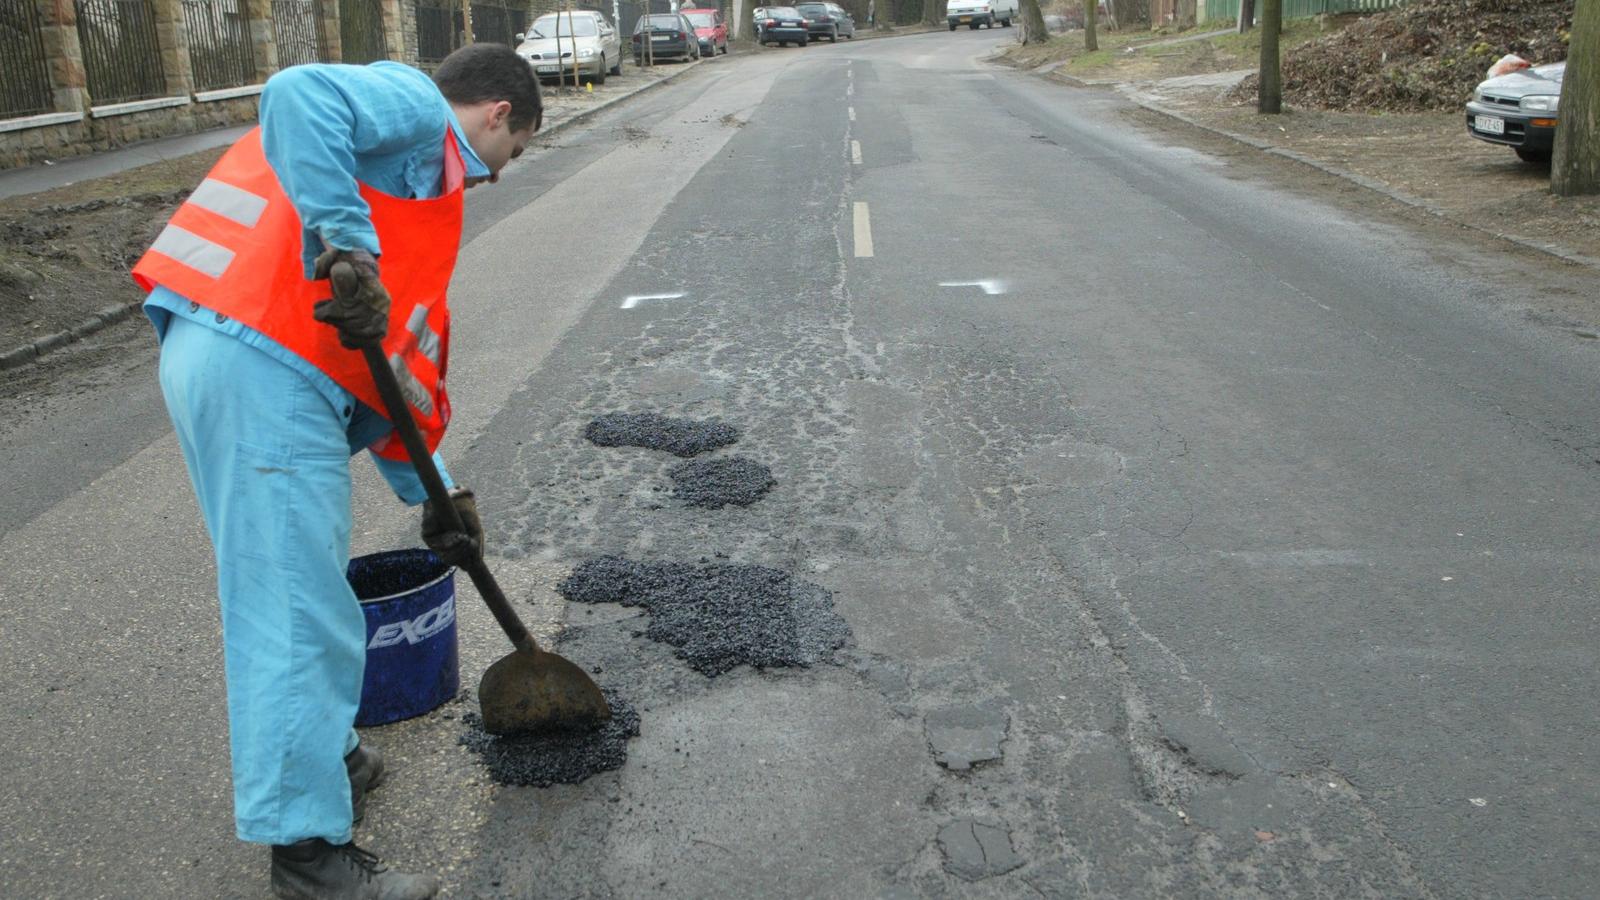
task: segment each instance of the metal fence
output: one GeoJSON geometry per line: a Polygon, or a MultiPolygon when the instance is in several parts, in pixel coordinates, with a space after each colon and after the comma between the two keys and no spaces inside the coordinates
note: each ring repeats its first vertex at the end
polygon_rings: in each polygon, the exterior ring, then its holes
{"type": "Polygon", "coordinates": [[[272,0],[271,10],[279,68],[308,63],[327,62],[329,57],[321,25],[324,15],[322,0],[272,0]]]}
{"type": "Polygon", "coordinates": [[[387,58],[388,54],[381,9],[380,0],[338,0],[340,13],[341,49],[342,63],[364,64],[387,58]]]}
{"type": "Polygon", "coordinates": [[[41,36],[41,26],[35,0],[0,0],[0,118],[20,117],[51,111],[53,107],[52,94],[41,36]]]}
{"type": "MultiPolygon", "coordinates": [[[[1323,14],[1336,14],[1350,12],[1377,11],[1402,6],[1408,0],[1283,0],[1283,18],[1303,18],[1323,14]]],[[[1240,0],[1204,0],[1204,20],[1235,19],[1239,16],[1240,0]]],[[[1259,16],[1262,3],[1257,2],[1256,9],[1259,16]]]]}
{"type": "MultiPolygon", "coordinates": [[[[416,10],[419,63],[437,63],[461,45],[465,29],[460,9],[446,0],[419,0],[416,10]]],[[[478,42],[493,42],[516,46],[515,36],[526,31],[528,23],[528,11],[523,7],[514,8],[491,4],[472,3],[472,11],[474,40],[478,42]]]]}
{"type": "Polygon", "coordinates": [[[195,88],[199,90],[212,90],[246,85],[255,82],[255,61],[247,23],[240,0],[182,0],[184,23],[195,88]]]}
{"type": "Polygon", "coordinates": [[[165,81],[156,31],[154,10],[150,0],[75,0],[77,25],[86,73],[88,92],[94,104],[99,105],[156,97],[165,93],[165,81]]]}

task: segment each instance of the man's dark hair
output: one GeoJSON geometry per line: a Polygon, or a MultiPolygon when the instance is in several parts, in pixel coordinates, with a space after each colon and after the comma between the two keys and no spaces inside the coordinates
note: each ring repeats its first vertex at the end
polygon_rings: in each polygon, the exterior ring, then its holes
{"type": "Polygon", "coordinates": [[[505,100],[511,103],[509,123],[513,131],[521,131],[533,123],[535,132],[542,121],[542,103],[537,80],[529,63],[507,45],[495,43],[473,43],[452,52],[440,64],[432,77],[447,101],[463,105],[505,100]]]}

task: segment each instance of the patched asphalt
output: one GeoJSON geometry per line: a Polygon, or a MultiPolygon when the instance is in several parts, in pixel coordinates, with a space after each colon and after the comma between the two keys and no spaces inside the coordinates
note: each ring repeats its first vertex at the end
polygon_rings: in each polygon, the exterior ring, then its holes
{"type": "Polygon", "coordinates": [[[630,446],[663,451],[687,458],[736,443],[740,437],[740,431],[732,425],[716,420],[699,420],[666,417],[655,413],[631,413],[613,412],[596,417],[585,427],[585,437],[597,446],[608,447],[630,446]]]}
{"type": "Polygon", "coordinates": [[[509,785],[547,787],[558,784],[577,784],[597,774],[621,768],[626,761],[628,740],[640,734],[640,716],[632,705],[614,692],[605,691],[612,713],[611,718],[597,726],[538,735],[497,736],[483,730],[481,718],[476,712],[462,716],[468,731],[459,738],[461,744],[476,752],[494,781],[509,785]]]}
{"type": "Polygon", "coordinates": [[[569,601],[580,603],[614,603],[645,608],[651,616],[643,636],[676,647],[677,656],[705,675],[716,676],[742,665],[763,668],[805,668],[825,659],[849,640],[849,627],[834,610],[830,592],[778,569],[753,565],[695,565],[679,563],[642,563],[608,555],[583,563],[558,588],[569,601]]]}
{"type": "Polygon", "coordinates": [[[689,506],[716,510],[728,506],[748,506],[759,500],[777,484],[769,466],[743,456],[730,456],[691,460],[672,467],[668,474],[673,484],[673,496],[689,506]]]}

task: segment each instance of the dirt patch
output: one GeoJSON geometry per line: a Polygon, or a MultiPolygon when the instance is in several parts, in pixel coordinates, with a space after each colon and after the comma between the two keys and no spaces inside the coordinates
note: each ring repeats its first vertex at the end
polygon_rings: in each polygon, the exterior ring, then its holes
{"type": "Polygon", "coordinates": [[[223,152],[218,149],[28,196],[0,200],[0,353],[80,324],[97,312],[116,305],[139,303],[144,296],[128,272],[181,201],[223,152]]]}
{"type": "MultiPolygon", "coordinates": [[[[1565,60],[1573,10],[1571,0],[1419,0],[1413,3],[1358,19],[1340,32],[1287,50],[1282,65],[1285,103],[1303,107],[1364,112],[1453,110],[1465,102],[1491,65],[1503,54],[1514,53],[1538,65],[1565,60]]],[[[1254,103],[1259,81],[1254,76],[1239,85],[1234,98],[1254,103]]]]}

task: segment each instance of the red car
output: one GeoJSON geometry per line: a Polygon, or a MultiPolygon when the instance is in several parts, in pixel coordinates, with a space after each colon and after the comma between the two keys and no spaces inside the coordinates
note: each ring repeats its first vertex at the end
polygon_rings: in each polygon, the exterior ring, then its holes
{"type": "Polygon", "coordinates": [[[694,28],[701,50],[701,57],[713,57],[719,52],[726,54],[728,50],[728,28],[723,14],[720,10],[712,8],[685,8],[680,10],[681,14],[689,19],[694,28]]]}

